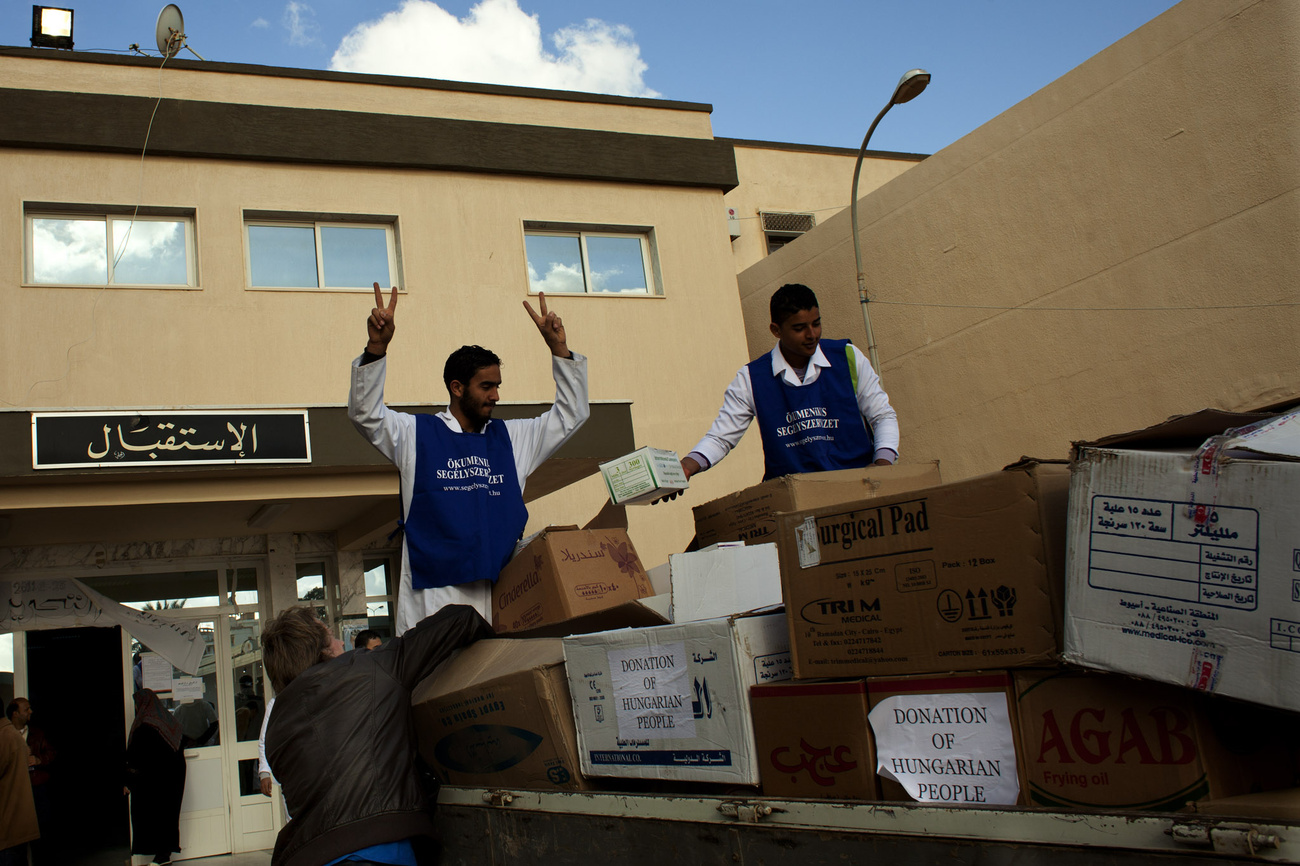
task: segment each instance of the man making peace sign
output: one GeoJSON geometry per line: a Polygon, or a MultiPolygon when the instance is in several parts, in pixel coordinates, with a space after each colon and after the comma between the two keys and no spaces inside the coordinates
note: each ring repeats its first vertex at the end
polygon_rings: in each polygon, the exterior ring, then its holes
{"type": "Polygon", "coordinates": [[[449,396],[447,412],[414,415],[388,410],[383,401],[387,348],[393,336],[397,291],[394,287],[386,305],[377,282],[374,307],[367,321],[368,341],[365,352],[353,362],[348,414],[359,431],[400,470],[404,539],[396,622],[399,635],[447,604],[470,604],[491,622],[491,588],[523,532],[527,517],[522,494],[528,476],[560,447],[589,416],[586,358],[568,350],[564,325],[539,292],[540,315],[524,300],[524,305],[551,352],[556,394],[553,407],[534,419],[492,420],[501,380],[500,358],[481,346],[463,346],[447,357],[443,377],[449,396]]]}

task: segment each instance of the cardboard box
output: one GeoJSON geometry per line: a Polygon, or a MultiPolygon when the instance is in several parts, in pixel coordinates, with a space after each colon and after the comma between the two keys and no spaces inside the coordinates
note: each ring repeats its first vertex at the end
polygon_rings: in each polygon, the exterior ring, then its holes
{"type": "Polygon", "coordinates": [[[1300,413],[1268,418],[1222,436],[1225,429],[1258,417],[1206,411],[1144,430],[1076,447],[1070,499],[1065,657],[1072,662],[1300,711],[1300,461],[1300,413]]]}
{"type": "Polygon", "coordinates": [[[1014,673],[1022,759],[1030,805],[1054,808],[1112,809],[1174,811],[1202,798],[1224,798],[1292,785],[1296,768],[1294,735],[1299,719],[1269,718],[1269,710],[1235,702],[1205,698],[1172,686],[1099,673],[1028,670],[1014,673]]]}
{"type": "Polygon", "coordinates": [[[779,515],[777,540],[796,679],[911,674],[1023,666],[1056,659],[1060,632],[1068,471],[1064,465],[1026,461],[996,473],[939,487],[852,504],[779,515]]]}
{"type": "Polygon", "coordinates": [[[775,544],[742,545],[735,542],[696,551],[669,556],[673,622],[679,623],[728,616],[782,605],[779,563],[775,544]]]}
{"type": "Polygon", "coordinates": [[[806,799],[879,800],[875,752],[870,730],[865,681],[857,680],[845,682],[784,682],[755,685],[749,690],[755,738],[763,794],[774,797],[806,799]]]}
{"type": "Polygon", "coordinates": [[[1024,779],[1017,758],[1017,737],[1011,677],[1004,671],[897,678],[873,678],[867,682],[871,727],[874,735],[882,799],[909,800],[947,805],[1024,805],[1024,779]]]}
{"type": "Polygon", "coordinates": [[[616,608],[627,615],[620,619],[609,613],[596,624],[606,628],[660,622],[660,618],[638,620],[645,608],[631,603],[653,594],[651,585],[625,529],[577,529],[573,527],[551,527],[540,533],[506,565],[493,589],[493,628],[500,634],[525,633],[537,637],[544,626],[561,635],[582,629],[578,621],[616,608]]]}
{"type": "Polygon", "coordinates": [[[759,781],[748,695],[752,684],[789,679],[790,667],[784,616],[776,614],[729,618],[576,636],[564,639],[564,651],[578,734],[583,775],[756,785],[759,781]]]}
{"type": "Polygon", "coordinates": [[[773,541],[776,528],[775,516],[776,512],[797,511],[910,491],[940,484],[939,466],[936,462],[889,466],[870,466],[865,468],[782,476],[693,508],[696,531],[696,547],[703,548],[720,542],[737,541],[752,543],[773,541]]]}
{"type": "Polygon", "coordinates": [[[610,501],[616,505],[648,504],[671,493],[683,491],[690,486],[676,452],[648,447],[643,447],[623,457],[598,465],[610,494],[610,501]]]}
{"type": "Polygon", "coordinates": [[[422,757],[439,775],[444,783],[467,786],[583,790],[589,787],[578,771],[577,741],[560,639],[514,640],[482,640],[464,649],[416,687],[412,694],[412,710],[422,757]]]}

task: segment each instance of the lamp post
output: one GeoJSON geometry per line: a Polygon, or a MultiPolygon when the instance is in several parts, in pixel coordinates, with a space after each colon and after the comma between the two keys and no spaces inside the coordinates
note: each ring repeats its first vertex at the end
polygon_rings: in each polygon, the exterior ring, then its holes
{"type": "Polygon", "coordinates": [[[932,79],[929,73],[921,69],[912,69],[905,73],[900,79],[889,101],[874,119],[863,140],[854,169],[851,194],[851,219],[858,290],[868,344],[868,354],[871,365],[880,377],[881,371],[867,305],[870,301],[867,295],[858,228],[858,185],[861,166],[871,136],[882,118],[894,105],[907,102],[919,95],[932,79]]]}

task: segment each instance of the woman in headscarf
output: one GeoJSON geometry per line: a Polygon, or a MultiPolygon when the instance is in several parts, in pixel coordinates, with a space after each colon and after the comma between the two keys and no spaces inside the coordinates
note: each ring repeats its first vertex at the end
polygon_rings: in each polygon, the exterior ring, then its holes
{"type": "Polygon", "coordinates": [[[182,726],[163,706],[153,690],[141,689],[134,694],[136,715],[130,730],[127,751],[127,788],[131,795],[130,811],[133,830],[132,854],[152,855],[154,864],[170,863],[171,852],[179,852],[179,816],[183,794],[186,768],[184,754],[181,748],[182,726]]]}

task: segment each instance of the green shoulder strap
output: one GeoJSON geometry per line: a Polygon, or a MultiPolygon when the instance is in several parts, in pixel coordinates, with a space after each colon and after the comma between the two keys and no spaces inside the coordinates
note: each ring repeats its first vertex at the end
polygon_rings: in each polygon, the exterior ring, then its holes
{"type": "Polygon", "coordinates": [[[852,348],[852,344],[846,342],[845,347],[845,351],[853,389],[855,395],[858,387],[858,374],[855,357],[852,348]]]}

